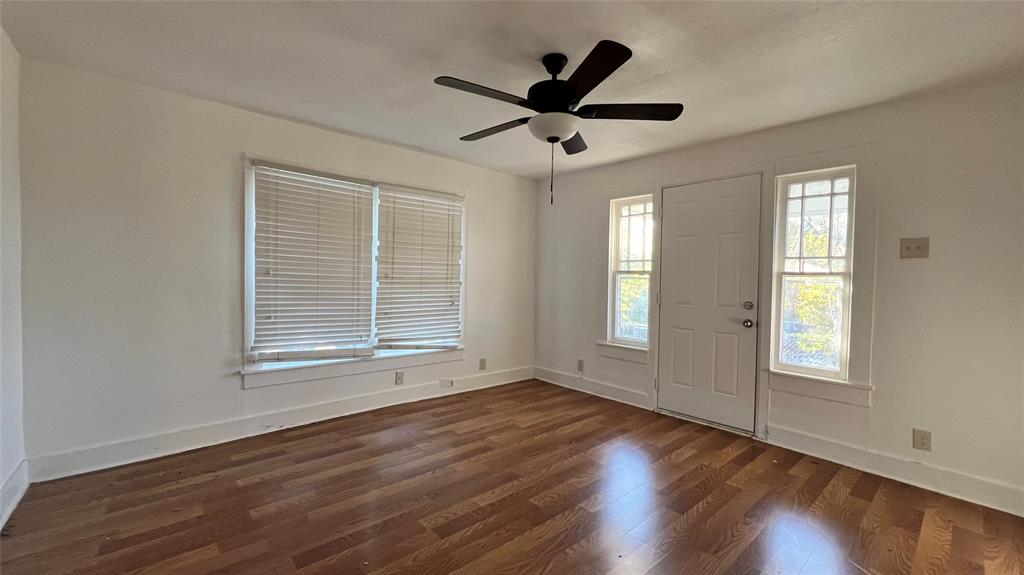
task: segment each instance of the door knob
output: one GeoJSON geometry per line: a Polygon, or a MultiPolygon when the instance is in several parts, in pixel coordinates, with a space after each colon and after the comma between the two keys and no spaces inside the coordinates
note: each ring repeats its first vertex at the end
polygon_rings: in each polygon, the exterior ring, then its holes
{"type": "Polygon", "coordinates": [[[751,301],[745,301],[743,305],[744,309],[749,310],[753,310],[755,304],[751,301]]]}
{"type": "Polygon", "coordinates": [[[744,321],[743,319],[742,325],[746,328],[750,328],[754,325],[753,321],[749,319],[745,319],[744,321]]]}

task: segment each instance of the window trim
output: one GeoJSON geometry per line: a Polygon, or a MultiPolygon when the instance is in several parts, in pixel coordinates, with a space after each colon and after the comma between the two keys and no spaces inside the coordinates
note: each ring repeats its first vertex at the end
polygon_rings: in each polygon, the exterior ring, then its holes
{"type": "MultiPolygon", "coordinates": [[[[608,302],[606,314],[607,326],[605,344],[638,350],[648,351],[650,347],[651,308],[650,304],[651,284],[653,275],[654,259],[654,245],[656,233],[652,232],[652,270],[636,270],[626,271],[617,269],[619,241],[618,210],[621,206],[639,203],[654,203],[654,194],[640,194],[636,195],[611,199],[609,209],[608,281],[607,289],[608,302]],[[623,273],[632,275],[641,274],[646,275],[648,279],[648,340],[640,340],[616,337],[617,314],[616,309],[616,278],[623,273]]],[[[652,206],[652,224],[656,226],[656,221],[652,206]]]]}
{"type": "MultiPolygon", "coordinates": [[[[242,365],[238,372],[244,376],[272,372],[287,372],[317,368],[327,368],[333,365],[352,365],[354,361],[361,365],[368,360],[397,360],[404,357],[414,360],[418,356],[440,352],[461,352],[464,348],[466,324],[466,286],[468,259],[467,232],[468,208],[465,195],[363,177],[347,176],[303,164],[283,162],[243,153],[244,220],[243,247],[243,332],[242,365]],[[372,283],[371,342],[365,349],[370,353],[321,358],[277,360],[286,365],[275,367],[272,360],[250,361],[246,359],[253,343],[255,331],[255,272],[256,268],[255,247],[256,222],[255,165],[294,171],[306,174],[374,186],[372,258],[373,279],[372,283]],[[463,244],[461,270],[459,341],[449,346],[437,346],[413,345],[402,347],[388,345],[378,346],[376,340],[376,310],[379,201],[380,189],[385,186],[413,191],[426,195],[457,199],[462,202],[461,232],[463,244]]],[[[430,358],[417,364],[438,363],[430,358]]]]}
{"type": "Polygon", "coordinates": [[[851,339],[853,273],[857,184],[857,164],[850,164],[827,168],[783,174],[775,176],[775,213],[772,264],[772,304],[770,350],[770,372],[780,374],[807,378],[846,385],[850,383],[849,374],[851,339]],[[787,209],[789,184],[802,183],[826,177],[831,180],[845,176],[850,179],[847,213],[847,229],[844,272],[784,272],[787,209]],[[843,276],[843,312],[840,332],[839,369],[835,371],[783,363],[780,357],[780,346],[782,307],[782,282],[786,276],[843,276]]]}

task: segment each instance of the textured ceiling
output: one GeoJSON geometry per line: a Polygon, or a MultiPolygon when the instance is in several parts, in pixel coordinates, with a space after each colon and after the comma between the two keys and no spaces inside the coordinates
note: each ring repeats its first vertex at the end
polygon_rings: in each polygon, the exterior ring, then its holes
{"type": "Polygon", "coordinates": [[[1024,54],[1024,3],[904,3],[896,2],[804,3],[762,2],[650,3],[378,2],[28,2],[5,0],[0,5],[3,26],[23,55],[82,67],[205,98],[420,149],[502,171],[533,177],[546,175],[550,149],[521,128],[473,143],[459,142],[458,136],[525,115],[523,109],[433,85],[434,76],[451,75],[520,95],[546,75],[538,60],[545,52],[560,51],[569,55],[569,73],[599,39],[608,38],[628,45],[635,56],[587,98],[586,102],[682,101],[687,109],[675,123],[586,120],[581,130],[591,148],[583,154],[555,159],[560,171],[588,167],[840,111],[1019,65],[1024,54]]]}

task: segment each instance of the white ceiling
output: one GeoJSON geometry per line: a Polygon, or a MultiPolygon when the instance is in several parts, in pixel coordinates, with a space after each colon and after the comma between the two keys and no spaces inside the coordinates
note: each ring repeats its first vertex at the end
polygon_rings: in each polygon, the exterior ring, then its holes
{"type": "Polygon", "coordinates": [[[450,75],[521,95],[546,76],[538,60],[545,52],[560,51],[569,55],[568,73],[602,37],[618,41],[632,48],[634,56],[584,102],[682,101],[687,109],[675,123],[586,120],[581,131],[591,148],[578,156],[555,158],[559,171],[588,167],[848,109],[1019,65],[1024,55],[1024,3],[870,3],[696,2],[692,3],[334,2],[41,2],[4,0],[1,4],[3,25],[23,55],[74,65],[205,98],[417,148],[510,173],[536,177],[547,173],[550,149],[520,128],[476,142],[459,142],[459,136],[525,115],[522,108],[433,85],[434,76],[450,75]]]}

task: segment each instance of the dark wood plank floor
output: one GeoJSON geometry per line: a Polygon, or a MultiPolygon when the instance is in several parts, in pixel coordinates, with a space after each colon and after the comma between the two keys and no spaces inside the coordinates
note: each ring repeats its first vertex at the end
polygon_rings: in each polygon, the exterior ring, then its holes
{"type": "Polygon", "coordinates": [[[597,574],[735,573],[850,574],[956,573],[1020,575],[1024,570],[1024,519],[964,502],[732,434],[538,382],[522,383],[383,409],[100,472],[33,485],[11,519],[0,545],[1,573],[163,573],[500,574],[504,573],[597,574]]]}

